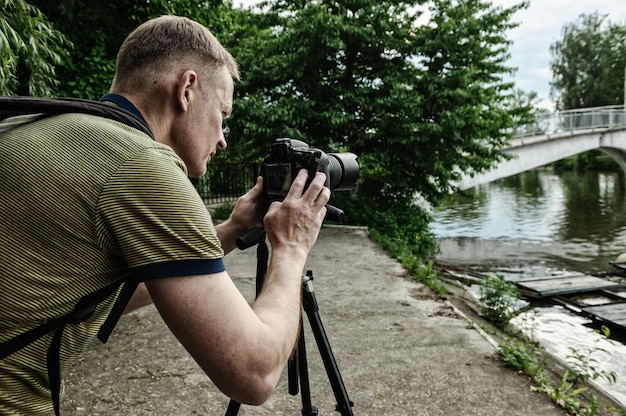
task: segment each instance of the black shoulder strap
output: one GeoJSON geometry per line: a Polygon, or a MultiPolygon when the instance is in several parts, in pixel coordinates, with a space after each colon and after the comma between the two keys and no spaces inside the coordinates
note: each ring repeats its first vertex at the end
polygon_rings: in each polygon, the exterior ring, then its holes
{"type": "MultiPolygon", "coordinates": [[[[76,324],[82,322],[90,317],[100,303],[115,293],[120,288],[120,282],[115,282],[83,297],[75,306],[72,311],[64,315],[43,323],[37,327],[23,333],[11,339],[0,344],[0,359],[7,357],[25,347],[50,332],[55,331],[47,354],[47,362],[48,376],[55,414],[60,415],[60,404],[59,400],[60,394],[61,377],[60,370],[60,352],[63,330],[67,324],[76,324]]],[[[130,287],[133,292],[136,287],[132,280],[124,285],[124,288],[130,287]]]]}
{"type": "Polygon", "coordinates": [[[13,116],[29,114],[42,114],[42,117],[51,116],[66,113],[83,113],[102,117],[118,121],[144,132],[152,138],[154,138],[152,133],[146,123],[129,111],[113,105],[109,105],[98,101],[74,98],[44,98],[24,96],[0,96],[0,120],[13,116]]]}

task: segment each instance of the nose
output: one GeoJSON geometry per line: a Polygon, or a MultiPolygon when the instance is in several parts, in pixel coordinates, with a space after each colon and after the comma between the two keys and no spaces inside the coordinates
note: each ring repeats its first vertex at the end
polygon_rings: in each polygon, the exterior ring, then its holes
{"type": "Polygon", "coordinates": [[[225,138],[223,134],[222,133],[222,137],[218,141],[216,147],[217,145],[217,150],[223,150],[227,147],[227,143],[225,138]]]}

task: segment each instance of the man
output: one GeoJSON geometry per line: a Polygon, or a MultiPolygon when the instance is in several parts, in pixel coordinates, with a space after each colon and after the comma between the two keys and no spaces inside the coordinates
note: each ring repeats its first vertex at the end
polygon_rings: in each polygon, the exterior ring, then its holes
{"type": "MultiPolygon", "coordinates": [[[[1,134],[0,173],[3,183],[0,193],[0,343],[10,340],[43,323],[71,312],[85,295],[132,277],[141,283],[127,309],[153,301],[164,321],[205,372],[226,395],[242,403],[261,405],[274,389],[296,341],[299,326],[301,278],[307,255],[315,242],[324,217],[330,193],[320,173],[305,191],[306,172],[299,173],[284,201],[272,203],[263,221],[272,250],[263,290],[250,306],[226,273],[221,257],[235,247],[235,239],[258,224],[256,213],[262,189],[262,179],[238,201],[230,218],[216,227],[187,177],[202,176],[210,159],[226,146],[221,124],[232,113],[233,81],[239,78],[236,62],[205,27],[183,17],[163,16],[140,25],[126,40],[118,53],[116,74],[110,93],[102,99],[132,111],[149,126],[156,140],[119,122],[82,114],[65,114],[19,125],[1,134]]],[[[62,375],[104,321],[116,297],[112,296],[96,306],[93,315],[70,320],[0,361],[0,414],[49,414],[59,410],[49,364],[57,360],[62,375]]]]}

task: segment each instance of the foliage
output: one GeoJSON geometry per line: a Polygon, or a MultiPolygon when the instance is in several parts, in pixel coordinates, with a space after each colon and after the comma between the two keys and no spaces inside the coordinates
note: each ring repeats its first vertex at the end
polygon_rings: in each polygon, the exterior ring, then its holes
{"type": "Polygon", "coordinates": [[[626,64],[626,51],[623,47],[626,41],[626,26],[612,23],[607,20],[607,16],[597,13],[580,15],[577,21],[565,25],[562,30],[562,39],[555,42],[550,48],[553,59],[551,64],[553,75],[553,79],[551,83],[551,93],[557,104],[557,108],[562,110],[597,106],[623,104],[624,95],[623,83],[626,64]]]}
{"type": "MultiPolygon", "coordinates": [[[[624,415],[624,409],[619,409],[610,404],[602,405],[596,395],[589,392],[589,387],[587,382],[580,383],[581,379],[573,375],[573,370],[566,370],[559,380],[555,382],[547,374],[542,349],[530,340],[522,341],[515,339],[507,338],[499,347],[499,354],[506,365],[529,376],[535,384],[531,389],[545,394],[552,400],[572,415],[581,416],[591,416],[599,414],[600,410],[604,408],[605,414],[610,415],[615,414],[624,415]],[[583,397],[583,393],[588,393],[588,397],[583,397]]],[[[593,349],[590,353],[596,352],[593,349]]]]}
{"type": "Polygon", "coordinates": [[[228,219],[234,208],[236,202],[232,201],[230,202],[226,202],[221,204],[214,208],[212,215],[213,220],[224,220],[228,219]]]}
{"type": "Polygon", "coordinates": [[[515,307],[521,297],[514,284],[505,280],[503,276],[499,275],[494,276],[486,275],[480,287],[480,310],[484,317],[500,327],[506,327],[512,318],[516,315],[516,311],[515,307]]]}
{"type": "Polygon", "coordinates": [[[382,234],[375,229],[370,229],[370,237],[375,241],[394,258],[400,262],[412,275],[415,279],[423,283],[431,289],[440,297],[445,298],[447,295],[447,289],[445,284],[438,278],[438,274],[433,268],[433,262],[431,261],[425,263],[422,257],[415,254],[415,245],[408,245],[405,241],[391,239],[387,236],[382,234]]]}
{"type": "Polygon", "coordinates": [[[605,152],[597,150],[592,150],[554,162],[552,165],[556,171],[570,171],[574,170],[583,171],[617,171],[622,172],[621,168],[613,158],[605,152]]]}
{"type": "Polygon", "coordinates": [[[241,117],[236,115],[230,125],[235,140],[254,141],[257,154],[248,156],[260,158],[276,137],[292,137],[328,151],[350,150],[358,154],[362,167],[362,192],[402,198],[420,192],[431,202],[451,187],[451,181],[458,178],[458,169],[485,169],[499,155],[496,150],[508,137],[502,132],[513,125],[513,114],[501,107],[511,86],[498,81],[500,76],[512,71],[503,65],[507,42],[502,33],[513,25],[506,22],[515,9],[490,9],[489,3],[474,1],[460,3],[436,0],[430,3],[431,22],[419,26],[415,23],[425,11],[410,11],[417,3],[363,0],[340,4],[328,1],[307,2],[282,0],[271,3],[271,12],[256,19],[255,39],[242,39],[235,47],[245,80],[238,88],[241,117]]]}
{"type": "Polygon", "coordinates": [[[75,45],[73,53],[59,64],[58,72],[59,82],[54,95],[97,99],[107,92],[114,75],[117,51],[128,34],[137,26],[147,20],[165,14],[175,14],[189,17],[203,23],[215,31],[216,35],[224,33],[229,21],[223,11],[230,9],[232,3],[219,0],[206,0],[199,2],[192,0],[160,0],[145,2],[139,2],[132,0],[61,0],[53,2],[46,0],[30,0],[36,4],[75,45]]]}
{"type": "Polygon", "coordinates": [[[550,115],[550,111],[540,106],[539,95],[534,91],[526,92],[520,89],[516,89],[510,103],[510,108],[517,108],[528,109],[529,114],[525,113],[516,120],[515,135],[531,136],[536,135],[545,134],[546,131],[545,118],[550,115]]]}
{"type": "Polygon", "coordinates": [[[2,4],[2,11],[0,15],[0,57],[2,61],[2,66],[0,70],[0,95],[21,95],[54,96],[54,87],[60,83],[56,78],[55,66],[68,56],[67,50],[72,45],[61,32],[56,30],[54,26],[39,9],[22,0],[0,0],[2,4]]]}
{"type": "MultiPolygon", "coordinates": [[[[581,404],[576,397],[582,393],[588,390],[588,387],[576,387],[569,379],[569,372],[566,370],[559,383],[555,386],[549,385],[541,385],[533,390],[545,393],[556,403],[567,410],[576,414],[580,414],[579,411],[581,404]]],[[[597,401],[594,406],[597,411],[597,401]]]]}
{"type": "MultiPolygon", "coordinates": [[[[615,406],[610,403],[602,404],[596,395],[590,391],[589,381],[602,377],[613,383],[617,382],[615,372],[607,372],[597,369],[594,365],[597,361],[592,356],[604,350],[596,346],[603,338],[596,338],[596,345],[583,352],[571,348],[572,353],[568,358],[567,364],[568,368],[559,379],[553,378],[547,370],[541,347],[532,340],[532,334],[535,328],[534,316],[522,315],[522,319],[518,324],[523,333],[530,334],[530,338],[504,338],[498,349],[500,356],[506,365],[529,376],[535,384],[530,389],[548,395],[553,401],[566,410],[569,414],[579,416],[590,416],[597,415],[602,409],[606,415],[625,415],[626,410],[615,406]]],[[[608,328],[602,327],[601,333],[607,337],[611,334],[608,328]]],[[[511,333],[510,328],[506,332],[511,333]]]]}
{"type": "Polygon", "coordinates": [[[515,370],[520,371],[534,379],[538,379],[545,369],[545,364],[540,350],[530,342],[514,342],[510,341],[499,345],[499,351],[500,355],[506,365],[515,370]]]}
{"type": "Polygon", "coordinates": [[[361,168],[358,192],[350,197],[340,196],[341,204],[350,204],[349,217],[358,223],[371,226],[395,241],[424,247],[410,249],[423,255],[435,247],[428,233],[428,216],[415,206],[416,196],[433,205],[453,190],[462,172],[480,172],[504,156],[500,151],[516,125],[529,119],[529,105],[512,105],[513,84],[503,82],[503,77],[515,71],[504,64],[508,58],[506,32],[517,24],[509,22],[514,13],[528,4],[524,2],[509,8],[492,5],[488,0],[337,1],[272,0],[256,12],[233,9],[231,1],[157,0],[148,2],[93,0],[32,0],[75,45],[73,53],[57,65],[58,86],[52,85],[53,94],[95,98],[106,92],[113,76],[116,52],[125,36],[141,22],[164,13],[185,15],[207,25],[238,59],[244,79],[236,86],[235,109],[230,122],[229,150],[215,160],[226,157],[232,162],[258,162],[277,137],[292,137],[329,152],[350,151],[358,154],[361,168]]]}
{"type": "MultiPolygon", "coordinates": [[[[416,232],[421,235],[427,232],[427,225],[415,228],[415,222],[407,221],[402,211],[413,205],[417,195],[434,206],[452,190],[462,171],[482,171],[503,156],[499,151],[515,125],[528,117],[530,109],[526,106],[511,108],[512,84],[502,82],[503,76],[514,71],[503,63],[508,59],[506,31],[515,26],[508,20],[526,3],[507,9],[492,6],[490,2],[477,0],[463,1],[440,0],[403,2],[394,1],[353,0],[349,2],[276,0],[267,3],[263,13],[240,15],[229,45],[240,63],[244,80],[236,88],[236,109],[229,123],[231,134],[229,150],[221,157],[253,161],[260,160],[276,137],[290,137],[326,151],[352,151],[358,155],[361,169],[359,188],[347,221],[372,226],[393,239],[402,239],[412,246],[416,232]],[[410,230],[399,231],[408,224],[410,230]]],[[[420,223],[426,214],[418,214],[420,223]]]]}
{"type": "Polygon", "coordinates": [[[431,219],[430,214],[418,207],[411,201],[402,201],[398,199],[390,201],[380,198],[367,200],[359,191],[355,196],[344,192],[334,192],[329,203],[345,210],[345,222],[350,224],[367,226],[382,233],[390,240],[411,248],[412,254],[418,257],[424,258],[436,248],[434,237],[428,228],[428,224],[431,219]]]}
{"type": "MultiPolygon", "coordinates": [[[[551,65],[553,74],[551,85],[551,94],[556,103],[556,107],[560,110],[622,104],[624,100],[624,71],[626,67],[626,50],[622,47],[626,41],[626,26],[610,22],[607,16],[596,12],[592,14],[581,14],[576,21],[563,25],[562,38],[550,46],[552,57],[551,65]]],[[[619,169],[618,165],[611,159],[607,165],[599,156],[603,153],[596,150],[576,155],[574,167],[578,169],[619,169]]],[[[560,161],[554,165],[559,169],[569,169],[568,162],[560,161]]]]}
{"type": "MultiPolygon", "coordinates": [[[[603,378],[614,385],[617,381],[617,376],[615,371],[607,371],[597,367],[598,360],[593,356],[599,352],[605,352],[607,351],[597,346],[583,351],[570,346],[570,354],[568,357],[568,363],[571,369],[571,382],[575,385],[581,385],[586,386],[591,380],[595,380],[599,378],[603,378]]],[[[601,334],[607,339],[610,335],[610,330],[607,326],[602,326],[601,331],[595,331],[599,334],[601,334]]],[[[601,339],[603,338],[596,338],[596,345],[601,339]]]]}

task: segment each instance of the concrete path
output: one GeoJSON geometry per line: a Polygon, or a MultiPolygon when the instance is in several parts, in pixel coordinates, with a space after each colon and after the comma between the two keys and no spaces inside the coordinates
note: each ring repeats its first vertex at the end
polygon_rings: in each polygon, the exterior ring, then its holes
{"type": "MultiPolygon", "coordinates": [[[[469,325],[448,302],[438,300],[425,285],[409,280],[404,269],[370,240],[363,229],[325,226],[306,266],[313,271],[315,292],[320,308],[320,315],[350,399],[354,403],[353,414],[363,416],[454,415],[517,416],[566,414],[544,395],[530,391],[530,382],[498,362],[495,347],[469,325]]],[[[228,401],[212,384],[172,336],[152,306],[124,316],[106,346],[95,341],[68,374],[62,409],[64,415],[224,415],[228,401]]],[[[318,407],[320,415],[340,415],[335,410],[335,400],[308,322],[305,322],[307,351],[313,404],[318,407]]],[[[227,269],[242,292],[251,300],[255,293],[256,247],[227,255],[227,269]]],[[[239,415],[301,415],[301,396],[289,396],[286,374],[275,393],[266,404],[258,408],[242,406],[239,415]]]]}

